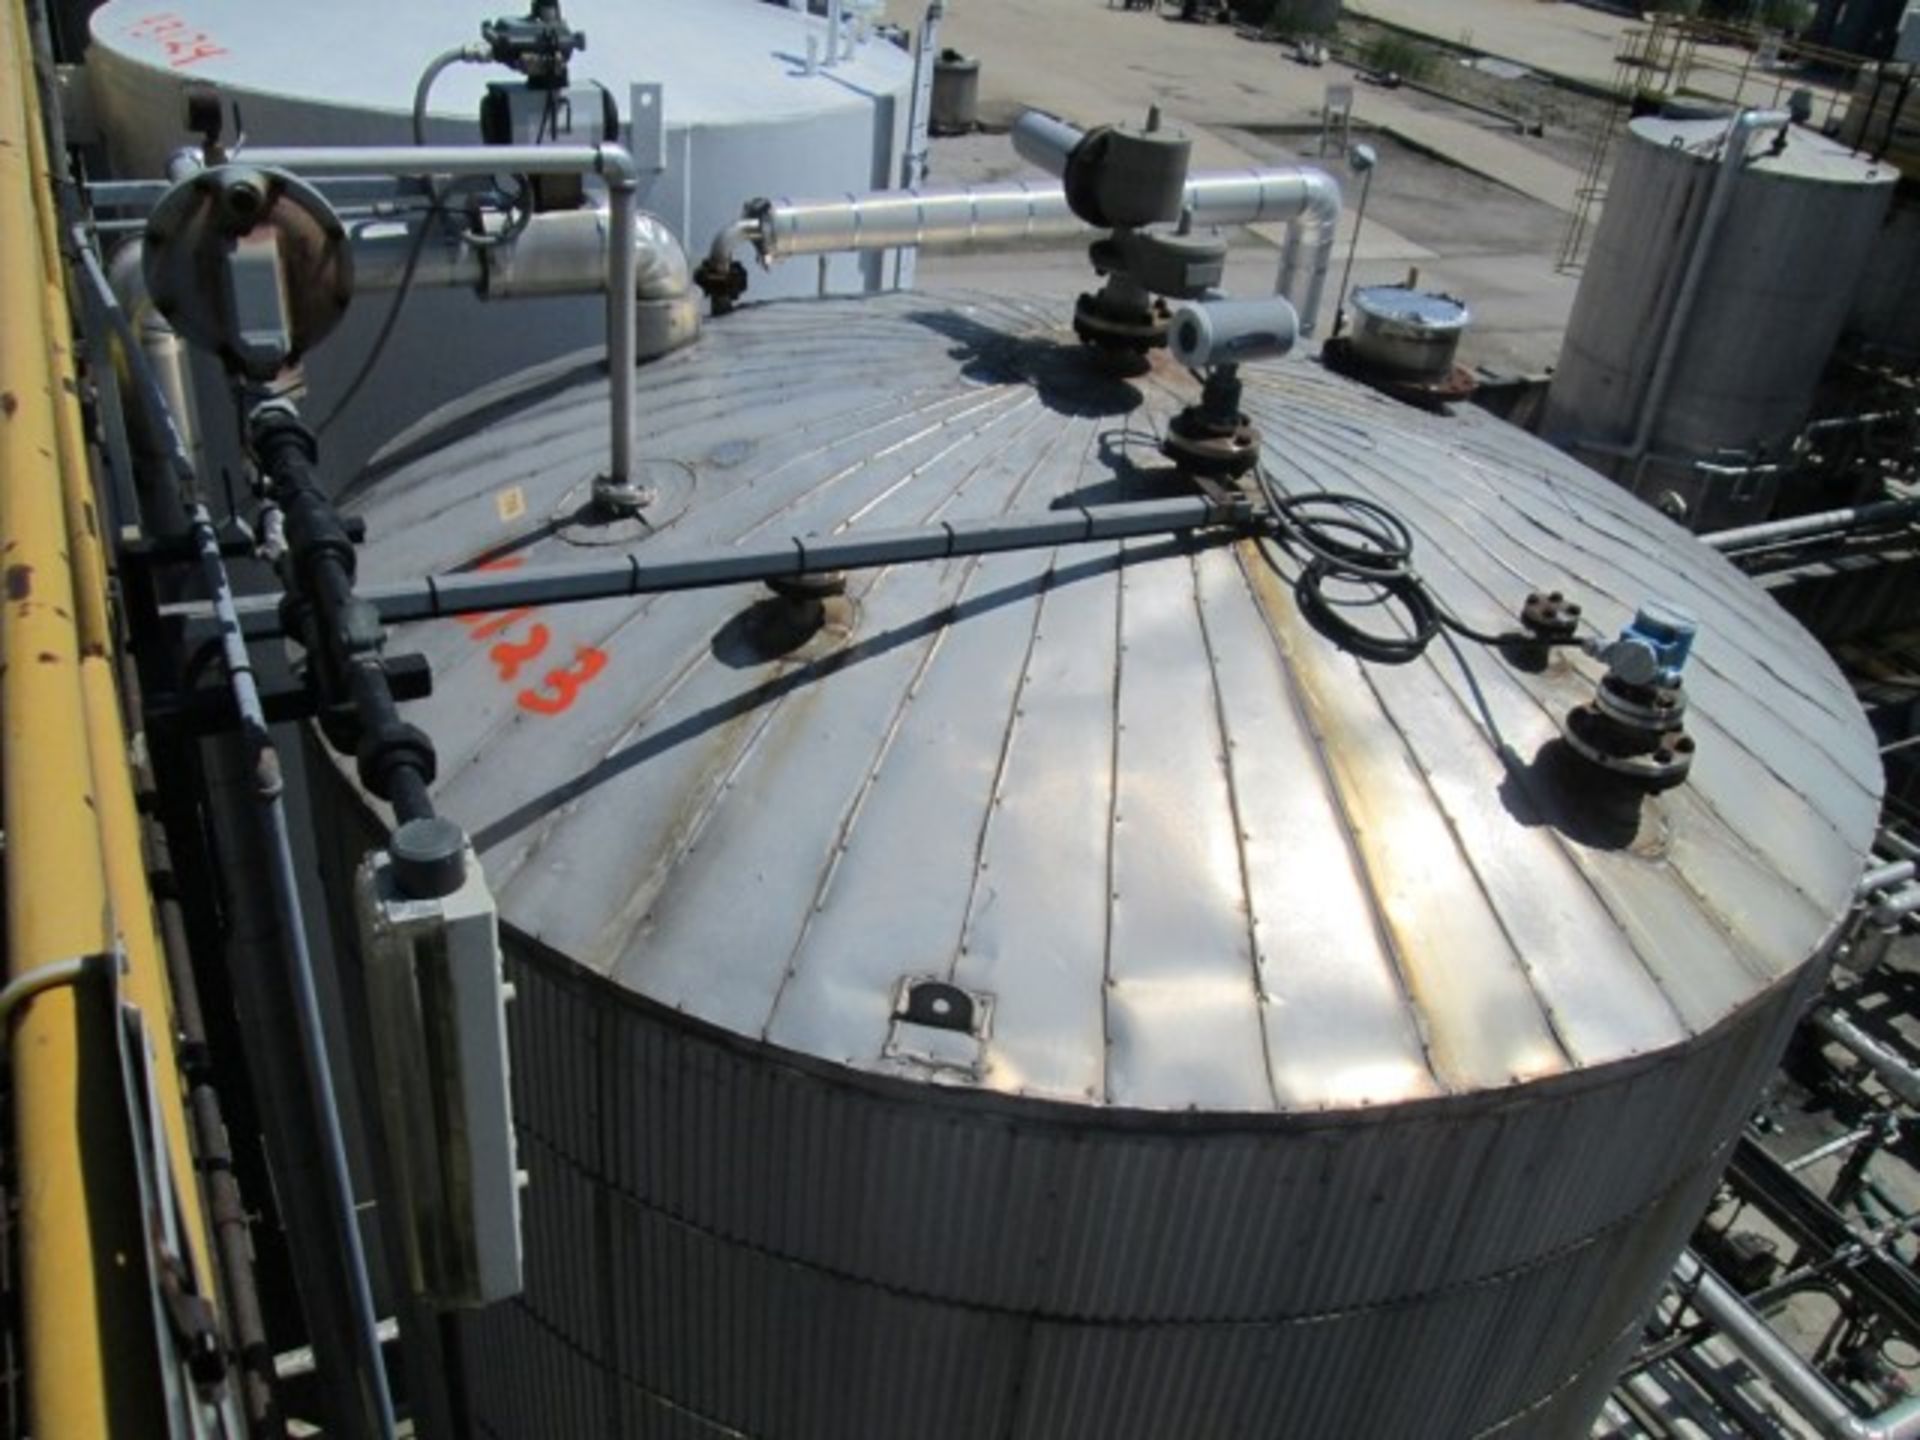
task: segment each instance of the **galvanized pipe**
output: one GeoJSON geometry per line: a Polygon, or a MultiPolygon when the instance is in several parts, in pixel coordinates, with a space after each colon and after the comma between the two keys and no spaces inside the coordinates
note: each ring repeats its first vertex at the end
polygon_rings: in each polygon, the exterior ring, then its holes
{"type": "Polygon", "coordinates": [[[1874,906],[1869,914],[1873,922],[1883,927],[1889,927],[1899,924],[1902,920],[1920,910],[1920,885],[1912,885],[1905,888],[1887,897],[1874,906]]]}
{"type": "Polygon", "coordinates": [[[1881,865],[1867,872],[1858,883],[1856,894],[1864,896],[1914,877],[1917,867],[1915,860],[1901,860],[1881,865]]]}
{"type": "Polygon", "coordinates": [[[1674,1279],[1693,1308],[1707,1320],[1750,1367],[1784,1395],[1798,1412],[1813,1421],[1825,1440],[1920,1440],[1920,1397],[1911,1398],[1873,1417],[1858,1417],[1841,1394],[1732,1290],[1691,1252],[1684,1253],[1674,1272],[1674,1279]]]}
{"type": "MultiPolygon", "coordinates": [[[[752,242],[763,264],[797,256],[933,245],[1006,244],[1045,238],[1067,238],[1092,232],[1069,208],[1063,188],[1055,181],[1014,180],[986,184],[872,192],[817,199],[783,198],[750,202],[741,219],[718,232],[709,253],[723,266],[741,241],[752,242]]],[[[1340,187],[1330,174],[1310,167],[1251,168],[1197,172],[1188,176],[1184,204],[1197,227],[1216,227],[1283,221],[1288,227],[1276,289],[1295,303],[1305,333],[1312,334],[1322,301],[1340,209],[1340,187]]]]}
{"type": "Polygon", "coordinates": [[[620,146],[603,144],[591,146],[393,146],[250,149],[248,163],[310,175],[486,176],[507,173],[544,174],[597,174],[606,181],[610,196],[610,264],[607,278],[610,405],[610,483],[620,490],[633,485],[635,392],[633,372],[637,359],[637,322],[632,302],[636,281],[636,237],[638,230],[638,171],[630,154],[620,146]]]}
{"type": "Polygon", "coordinates": [[[1730,204],[1751,137],[1759,129],[1790,126],[1793,117],[1784,111],[1744,110],[1730,122],[1720,165],[1711,188],[1706,210],[1692,244],[1678,294],[1662,331],[1661,341],[1647,387],[1641,398],[1633,437],[1626,450],[1634,466],[1628,484],[1636,486],[1645,464],[1654,429],[1671,384],[1679,350],[1717,236],[1730,204]]]}
{"type": "Polygon", "coordinates": [[[1841,535],[1872,528],[1920,520],[1920,497],[1909,497],[1832,510],[1814,514],[1703,534],[1699,538],[1712,547],[1723,552],[1736,552],[1782,542],[1841,535]]]}
{"type": "MultiPolygon", "coordinates": [[[[1907,1104],[1920,1109],[1920,1072],[1879,1041],[1868,1035],[1849,1019],[1831,1006],[1821,1006],[1812,1013],[1809,1023],[1824,1036],[1845,1049],[1870,1067],[1886,1087],[1907,1104]]],[[[1920,889],[1910,893],[1920,896],[1920,889]]]]}

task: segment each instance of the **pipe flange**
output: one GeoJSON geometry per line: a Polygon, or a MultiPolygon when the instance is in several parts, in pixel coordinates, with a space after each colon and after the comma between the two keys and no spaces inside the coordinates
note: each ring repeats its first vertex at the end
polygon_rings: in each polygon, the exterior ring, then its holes
{"type": "Polygon", "coordinates": [[[1166,345],[1172,314],[1164,301],[1156,299],[1142,309],[1121,311],[1104,303],[1098,294],[1082,293],[1075,302],[1073,328],[1079,340],[1095,350],[1132,357],[1144,357],[1152,350],[1166,345]]]}
{"type": "Polygon", "coordinates": [[[1569,601],[1561,591],[1535,592],[1530,593],[1520,609],[1519,620],[1524,630],[1544,641],[1568,641],[1576,635],[1582,611],[1580,604],[1569,601]]]}
{"type": "Polygon", "coordinates": [[[696,267],[693,273],[694,282],[708,298],[712,314],[717,316],[731,313],[748,289],[748,272],[741,262],[732,260],[720,261],[710,256],[696,267]]]}
{"type": "Polygon", "coordinates": [[[1683,726],[1687,703],[1683,689],[1678,685],[1634,685],[1608,674],[1597,686],[1594,704],[1597,709],[1622,726],[1644,733],[1651,738],[1677,731],[1683,726]]]}
{"type": "Polygon", "coordinates": [[[1209,478],[1236,479],[1253,469],[1260,457],[1260,433],[1245,414],[1236,413],[1230,423],[1208,416],[1200,407],[1192,405],[1169,421],[1168,433],[1161,447],[1163,453],[1184,471],[1209,478]]]}
{"type": "Polygon", "coordinates": [[[1568,712],[1564,731],[1568,745],[1584,760],[1647,791],[1658,792],[1677,786],[1687,778],[1695,752],[1695,741],[1680,728],[1652,736],[1639,727],[1621,724],[1592,703],[1581,703],[1568,712]]]}
{"type": "Polygon", "coordinates": [[[687,509],[696,487],[694,467],[679,460],[649,459],[636,463],[633,482],[622,490],[611,487],[603,475],[575,484],[562,497],[548,518],[548,531],[567,544],[586,547],[628,547],[648,539],[673,522],[687,509]]]}

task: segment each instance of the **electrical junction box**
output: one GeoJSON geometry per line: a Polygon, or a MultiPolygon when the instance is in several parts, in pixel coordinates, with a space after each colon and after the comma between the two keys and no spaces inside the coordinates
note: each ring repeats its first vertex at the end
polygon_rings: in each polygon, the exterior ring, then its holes
{"type": "Polygon", "coordinates": [[[494,905],[477,858],[468,849],[461,887],[445,897],[418,900],[402,892],[387,851],[373,853],[357,872],[355,901],[362,946],[379,1103],[405,1227],[407,1274],[413,1291],[442,1308],[476,1308],[516,1294],[522,1289],[520,1182],[512,1124],[505,1005],[510,993],[504,981],[494,905]]]}

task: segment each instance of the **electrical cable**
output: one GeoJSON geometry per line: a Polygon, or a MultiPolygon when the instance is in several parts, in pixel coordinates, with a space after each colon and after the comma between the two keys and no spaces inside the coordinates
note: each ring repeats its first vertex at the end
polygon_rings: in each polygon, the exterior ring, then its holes
{"type": "Polygon", "coordinates": [[[1276,574],[1289,583],[1302,614],[1317,631],[1358,658],[1385,665],[1407,664],[1419,658],[1442,632],[1494,649],[1581,645],[1578,637],[1547,637],[1520,631],[1492,633],[1468,625],[1439,601],[1428,582],[1412,568],[1413,535],[1403,520],[1384,505],[1361,495],[1327,490],[1296,494],[1282,489],[1263,465],[1254,471],[1271,515],[1272,532],[1261,551],[1276,574]],[[1386,633],[1357,624],[1342,612],[1386,606],[1398,607],[1404,619],[1401,633],[1386,633]],[[1287,554],[1299,568],[1291,576],[1274,555],[1274,547],[1287,554]]]}
{"type": "MultiPolygon", "coordinates": [[[[360,393],[376,369],[410,295],[425,246],[436,221],[446,213],[446,195],[438,186],[430,188],[431,200],[412,242],[392,299],[364,360],[337,400],[315,427],[316,436],[323,436],[360,393]]],[[[471,45],[447,50],[430,62],[417,82],[411,119],[414,144],[424,146],[428,102],[434,82],[447,69],[458,63],[481,63],[492,58],[485,46],[471,45]]],[[[516,239],[530,224],[532,208],[524,179],[519,194],[508,202],[508,224],[498,235],[487,235],[476,227],[464,237],[464,243],[478,250],[516,239]]],[[[548,97],[548,110],[553,109],[553,99],[548,97]]]]}
{"type": "MultiPolygon", "coordinates": [[[[378,365],[408,298],[431,229],[444,210],[444,196],[436,187],[411,245],[396,289],[371,346],[356,373],[324,417],[315,426],[316,436],[324,436],[362,390],[378,365]]],[[[411,133],[415,146],[425,146],[427,110],[433,86],[444,71],[459,63],[478,63],[491,57],[485,46],[471,44],[448,49],[432,59],[423,70],[416,84],[411,115],[411,133]]]]}
{"type": "Polygon", "coordinates": [[[324,436],[333,423],[341,417],[372,376],[393,333],[410,292],[427,239],[444,209],[443,198],[436,196],[422,217],[410,248],[395,292],[373,341],[360,367],[327,413],[315,426],[316,436],[324,436]]]}

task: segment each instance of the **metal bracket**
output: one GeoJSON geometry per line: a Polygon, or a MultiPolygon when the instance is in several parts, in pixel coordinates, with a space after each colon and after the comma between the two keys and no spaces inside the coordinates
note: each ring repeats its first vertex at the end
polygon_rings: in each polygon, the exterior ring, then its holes
{"type": "Polygon", "coordinates": [[[985,1048],[991,1029],[993,998],[989,993],[968,991],[939,977],[906,976],[896,986],[893,1011],[883,1057],[908,1062],[938,1072],[951,1072],[958,1078],[977,1079],[984,1069],[985,1048]]]}
{"type": "Polygon", "coordinates": [[[641,197],[645,198],[652,184],[665,169],[667,158],[663,84],[659,82],[635,82],[629,89],[627,148],[636,166],[641,197]]]}

